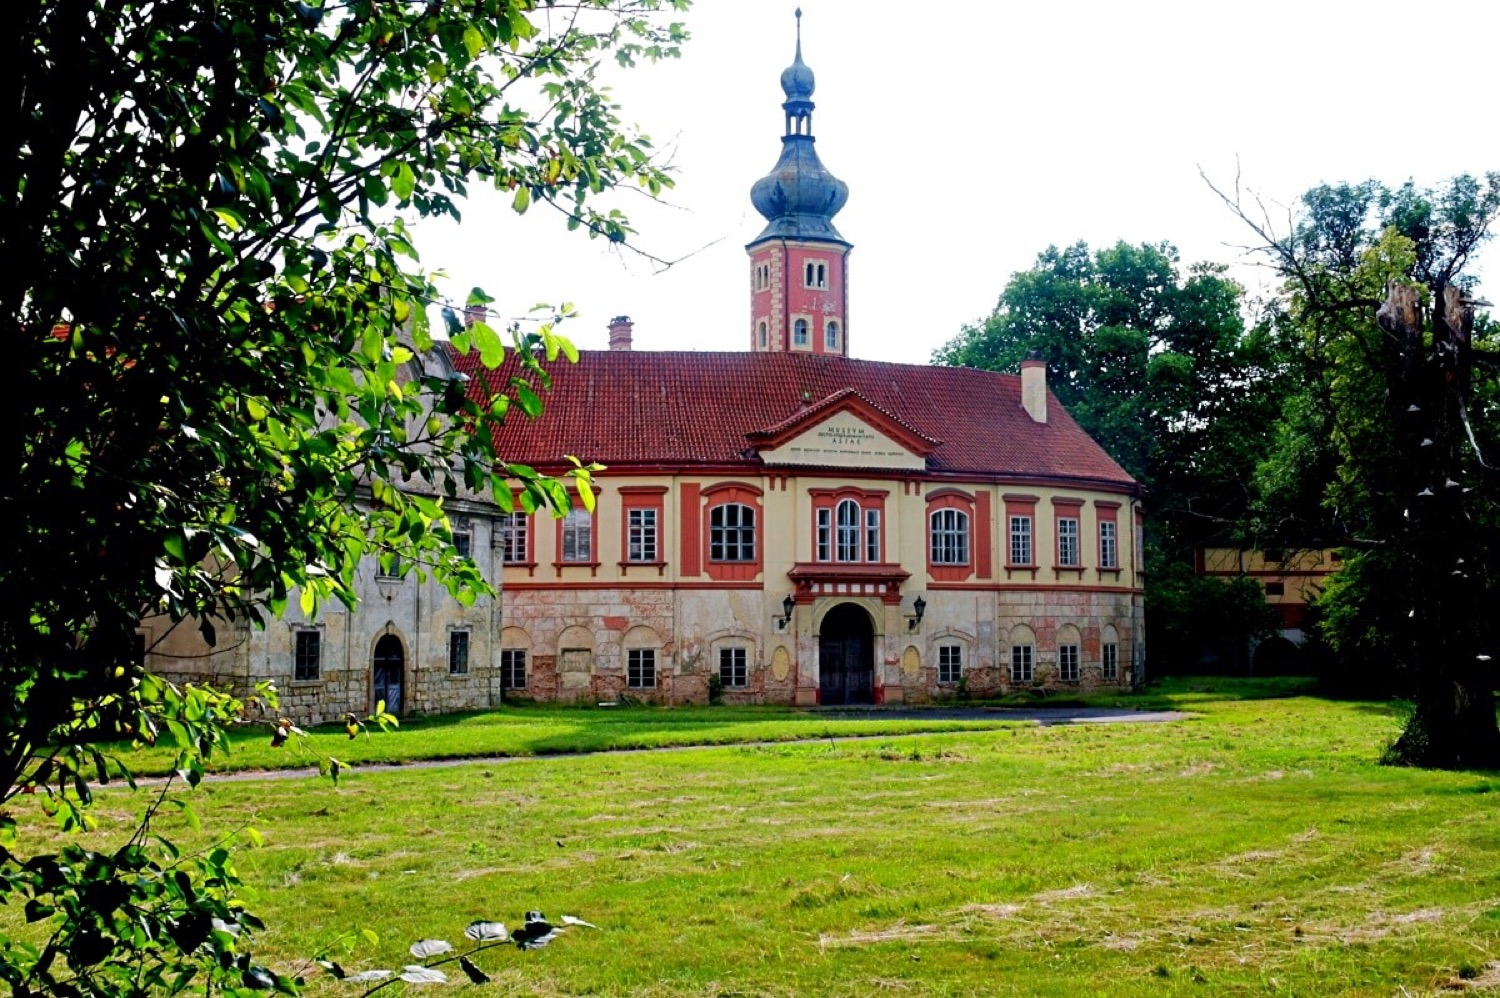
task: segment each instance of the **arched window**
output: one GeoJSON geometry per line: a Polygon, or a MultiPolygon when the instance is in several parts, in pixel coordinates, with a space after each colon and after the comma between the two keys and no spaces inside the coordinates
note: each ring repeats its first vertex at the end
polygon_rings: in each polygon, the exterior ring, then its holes
{"type": "Polygon", "coordinates": [[[943,508],[934,511],[931,516],[931,562],[935,565],[963,565],[969,563],[969,517],[965,512],[952,508],[943,508]]]}
{"type": "Polygon", "coordinates": [[[755,547],[755,509],[740,503],[725,503],[714,507],[710,511],[710,533],[709,556],[711,561],[728,562],[752,562],[756,560],[755,547]]]}
{"type": "Polygon", "coordinates": [[[825,345],[828,350],[839,350],[839,327],[837,321],[829,321],[826,326],[826,332],[825,345]]]}
{"type": "Polygon", "coordinates": [[[758,344],[761,349],[766,349],[768,346],[768,327],[766,321],[761,321],[758,326],[758,344]]]}
{"type": "Polygon", "coordinates": [[[805,347],[809,345],[809,325],[806,319],[797,319],[794,324],[794,345],[800,347],[805,347]]]}
{"type": "Polygon", "coordinates": [[[850,498],[839,502],[836,509],[837,528],[836,543],[836,560],[843,562],[859,561],[861,548],[860,539],[861,515],[859,504],[850,498]]]}

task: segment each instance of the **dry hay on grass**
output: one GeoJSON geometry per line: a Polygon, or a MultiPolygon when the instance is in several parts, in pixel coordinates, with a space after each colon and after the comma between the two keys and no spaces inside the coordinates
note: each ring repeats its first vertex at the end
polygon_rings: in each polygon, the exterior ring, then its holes
{"type": "Polygon", "coordinates": [[[1426,846],[1406,853],[1399,858],[1385,864],[1382,869],[1404,876],[1425,876],[1433,874],[1440,868],[1447,865],[1446,859],[1435,846],[1426,846]]]}
{"type": "Polygon", "coordinates": [[[1033,895],[1033,900],[1043,903],[1084,899],[1098,897],[1099,893],[1091,884],[1081,883],[1068,888],[1057,890],[1042,892],[1033,895]]]}
{"type": "Polygon", "coordinates": [[[1008,903],[984,904],[975,903],[963,906],[958,911],[964,914],[975,914],[989,919],[1000,920],[1013,918],[1023,910],[1023,905],[1008,903]]]}
{"type": "Polygon", "coordinates": [[[1447,990],[1500,990],[1500,961],[1492,961],[1487,963],[1471,976],[1459,975],[1444,981],[1441,986],[1447,990]]]}
{"type": "Polygon", "coordinates": [[[908,925],[903,919],[883,929],[871,931],[851,930],[845,935],[821,934],[819,938],[820,949],[860,946],[891,942],[908,942],[929,941],[939,938],[939,927],[931,924],[908,925]]]}

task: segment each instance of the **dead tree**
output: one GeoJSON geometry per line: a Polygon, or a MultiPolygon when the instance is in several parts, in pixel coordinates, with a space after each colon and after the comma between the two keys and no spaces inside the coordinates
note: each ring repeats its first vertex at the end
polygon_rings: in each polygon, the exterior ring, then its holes
{"type": "Polygon", "coordinates": [[[1497,728],[1494,695],[1496,675],[1487,644],[1487,567],[1474,557],[1472,539],[1477,531],[1470,507],[1481,495],[1474,461],[1483,462],[1467,420],[1473,367],[1473,305],[1452,285],[1434,288],[1429,322],[1425,324],[1419,288],[1396,283],[1377,313],[1377,321],[1390,338],[1392,366],[1387,372],[1392,422],[1398,436],[1403,515],[1395,542],[1408,568],[1412,608],[1404,627],[1416,678],[1416,708],[1388,758],[1395,763],[1448,768],[1492,768],[1500,766],[1500,732],[1497,728]],[[1467,447],[1474,448],[1473,460],[1464,461],[1467,447]]]}

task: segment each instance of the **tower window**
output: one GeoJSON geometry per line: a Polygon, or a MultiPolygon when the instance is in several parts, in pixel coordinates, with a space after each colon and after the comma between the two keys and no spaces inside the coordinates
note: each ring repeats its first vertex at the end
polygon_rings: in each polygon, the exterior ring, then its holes
{"type": "Polygon", "coordinates": [[[807,320],[803,319],[797,319],[794,324],[794,335],[793,340],[794,346],[806,348],[809,344],[809,324],[807,320]]]}
{"type": "Polygon", "coordinates": [[[761,349],[766,349],[768,346],[768,327],[766,321],[761,321],[758,325],[758,344],[761,349]]]}
{"type": "Polygon", "coordinates": [[[825,345],[827,350],[835,351],[839,349],[839,327],[837,321],[828,321],[826,328],[826,332],[825,345]]]}
{"type": "Polygon", "coordinates": [[[754,287],[757,291],[769,289],[770,284],[770,269],[768,264],[760,264],[755,268],[754,275],[754,287]]]}
{"type": "Polygon", "coordinates": [[[809,288],[823,289],[827,287],[827,262],[807,261],[804,268],[804,285],[809,288]]]}

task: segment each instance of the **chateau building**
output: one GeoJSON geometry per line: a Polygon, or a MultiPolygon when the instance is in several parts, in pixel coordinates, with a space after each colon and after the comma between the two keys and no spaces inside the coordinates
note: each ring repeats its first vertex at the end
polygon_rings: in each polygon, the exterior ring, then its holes
{"type": "MultiPolygon", "coordinates": [[[[243,689],[261,678],[276,679],[290,714],[312,721],[385,701],[398,712],[482,708],[508,697],[593,702],[631,696],[665,703],[704,702],[716,686],[730,702],[817,704],[902,703],[1030,689],[1124,688],[1140,680],[1144,655],[1140,488],[1048,394],[1044,364],[1027,360],[1015,374],[851,359],[849,244],[832,222],[849,190],[819,162],[812,125],[814,76],[803,60],[799,36],[795,60],[783,74],[785,124],[780,159],[750,194],[767,226],[750,242],[746,349],[722,352],[633,350],[633,324],[623,315],[610,323],[609,350],[583,352],[578,363],[555,365],[540,419],[511,419],[497,434],[498,453],[545,471],[566,471],[568,454],[600,463],[592,512],[579,505],[563,519],[506,513],[478,501],[450,509],[487,577],[500,583],[501,597],[463,608],[431,583],[369,575],[357,611],[330,609],[317,621],[289,618],[207,659],[195,659],[166,642],[154,647],[150,667],[180,677],[211,675],[243,689]]],[[[509,364],[489,372],[471,355],[444,357],[481,393],[524,373],[509,364]]]]}
{"type": "MultiPolygon", "coordinates": [[[[1048,394],[1042,362],[1025,361],[1019,374],[850,360],[848,259],[852,248],[833,223],[849,192],[818,160],[812,124],[814,76],[803,60],[799,37],[795,60],[781,76],[786,124],[780,159],[750,194],[767,226],[750,243],[747,352],[635,352],[632,324],[622,315],[610,326],[610,347],[555,370],[544,416],[534,422],[512,421],[498,434],[497,447],[511,459],[562,471],[567,453],[607,466],[595,479],[596,507],[553,522],[512,515],[495,529],[503,580],[500,662],[510,692],[540,699],[612,700],[624,694],[668,702],[702,702],[715,683],[729,701],[807,704],[894,703],[1031,688],[1124,687],[1139,679],[1143,656],[1140,489],[1048,394]]],[[[472,378],[503,385],[517,370],[485,371],[471,355],[456,362],[472,378]]]]}

